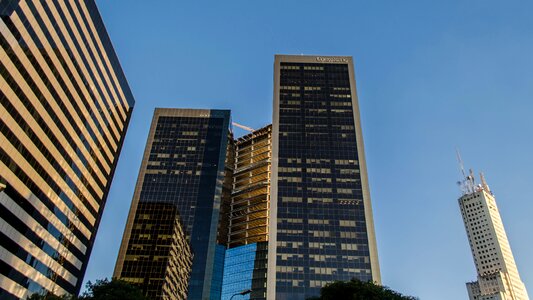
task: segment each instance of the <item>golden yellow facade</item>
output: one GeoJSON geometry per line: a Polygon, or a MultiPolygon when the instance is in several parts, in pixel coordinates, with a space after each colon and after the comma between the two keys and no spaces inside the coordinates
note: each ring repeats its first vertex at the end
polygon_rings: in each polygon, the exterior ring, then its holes
{"type": "Polygon", "coordinates": [[[240,138],[236,141],[235,150],[236,154],[235,163],[235,168],[233,176],[233,191],[231,199],[231,210],[229,232],[229,248],[268,240],[268,233],[270,193],[271,164],[272,152],[272,126],[269,125],[240,138]]]}

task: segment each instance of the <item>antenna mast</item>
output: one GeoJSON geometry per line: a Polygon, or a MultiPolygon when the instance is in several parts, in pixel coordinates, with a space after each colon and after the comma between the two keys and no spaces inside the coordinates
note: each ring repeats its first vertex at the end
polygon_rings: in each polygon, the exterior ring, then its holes
{"type": "Polygon", "coordinates": [[[487,183],[483,172],[480,172],[480,177],[482,188],[487,192],[492,194],[492,192],[491,192],[489,187],[487,183]]]}
{"type": "Polygon", "coordinates": [[[464,166],[459,150],[456,147],[457,160],[458,158],[459,165],[462,175],[462,180],[457,183],[460,187],[461,191],[463,195],[469,194],[475,192],[475,188],[474,177],[472,170],[471,169],[468,176],[465,171],[464,166]]]}
{"type": "Polygon", "coordinates": [[[456,149],[456,153],[459,164],[459,166],[463,176],[463,179],[466,179],[467,175],[466,177],[466,173],[465,171],[463,162],[459,151],[457,147],[456,149]]]}

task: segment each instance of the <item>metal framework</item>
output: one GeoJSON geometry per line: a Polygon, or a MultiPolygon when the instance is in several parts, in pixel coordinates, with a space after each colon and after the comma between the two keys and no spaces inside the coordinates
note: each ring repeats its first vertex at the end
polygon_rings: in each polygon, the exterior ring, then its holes
{"type": "Polygon", "coordinates": [[[268,216],[270,197],[271,157],[272,157],[271,144],[272,126],[268,125],[236,140],[236,150],[235,169],[233,177],[233,190],[231,202],[231,208],[229,232],[229,240],[228,244],[229,248],[268,240],[268,216]]]}

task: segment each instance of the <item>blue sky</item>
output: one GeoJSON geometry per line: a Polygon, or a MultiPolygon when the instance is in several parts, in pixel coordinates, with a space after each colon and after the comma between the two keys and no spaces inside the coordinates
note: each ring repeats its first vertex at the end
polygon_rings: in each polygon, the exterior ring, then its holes
{"type": "Polygon", "coordinates": [[[98,0],[98,5],[136,99],[135,108],[86,276],[85,281],[111,276],[118,251],[154,107],[230,108],[234,121],[256,128],[271,123],[274,54],[350,55],[354,57],[358,91],[383,283],[398,291],[425,299],[468,299],[464,282],[475,279],[475,272],[457,202],[459,173],[454,148],[460,147],[465,166],[484,171],[489,184],[494,191],[522,279],[528,288],[533,291],[533,218],[532,174],[533,158],[533,58],[533,2],[480,0],[458,1],[359,1],[170,1],[98,0]]]}

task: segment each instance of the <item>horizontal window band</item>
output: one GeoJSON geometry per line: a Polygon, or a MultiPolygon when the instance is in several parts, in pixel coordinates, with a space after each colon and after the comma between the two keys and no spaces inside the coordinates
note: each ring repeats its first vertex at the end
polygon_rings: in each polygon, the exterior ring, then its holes
{"type": "MultiPolygon", "coordinates": [[[[8,71],[4,64],[0,61],[0,73],[5,81],[12,90],[19,100],[31,114],[45,132],[50,132],[57,140],[57,138],[43,117],[39,114],[37,109],[22,90],[8,71]]],[[[90,164],[84,155],[78,147],[72,138],[62,139],[69,144],[77,155],[77,156],[81,161],[83,165],[89,168],[90,164]]],[[[67,130],[64,126],[53,112],[50,118],[61,132],[65,132],[67,130]]],[[[108,179],[100,160],[94,160],[95,165],[99,167],[98,173],[95,171],[90,172],[93,174],[103,174],[104,179],[108,179]]],[[[44,109],[50,112],[51,108],[47,102],[43,100],[40,101],[44,109]]]]}
{"type": "MultiPolygon", "coordinates": [[[[89,180],[76,168],[74,168],[72,162],[66,161],[63,157],[59,157],[51,153],[47,146],[46,147],[39,137],[27,123],[20,116],[17,111],[15,114],[9,116],[14,120],[16,120],[17,124],[27,137],[47,160],[58,174],[63,178],[67,178],[73,181],[71,177],[68,175],[67,170],[70,171],[76,175],[76,179],[80,181],[80,184],[87,188],[90,193],[95,199],[99,199],[93,185],[89,184],[89,180]],[[71,166],[71,170],[66,169],[71,166]]],[[[5,136],[14,135],[9,126],[5,124],[3,120],[0,119],[0,130],[5,136]]],[[[0,98],[2,96],[0,92],[0,98]]]]}
{"type": "MultiPolygon", "coordinates": [[[[26,199],[15,190],[15,189],[8,185],[4,191],[6,195],[20,207],[40,225],[44,228],[49,229],[46,231],[56,238],[57,243],[62,243],[62,241],[66,240],[65,235],[61,231],[57,230],[57,226],[55,226],[44,216],[26,199]]],[[[70,241],[67,248],[74,256],[76,260],[72,263],[79,269],[81,268],[82,261],[85,251],[81,251],[70,241]]],[[[85,247],[89,244],[89,240],[85,237],[82,234],[79,230],[72,226],[66,226],[67,230],[71,230],[67,235],[76,237],[85,247]]],[[[72,222],[67,224],[72,225],[72,222]]]]}
{"type": "MultiPolygon", "coordinates": [[[[66,190],[59,185],[47,171],[42,165],[33,155],[21,142],[15,135],[7,126],[2,126],[3,123],[0,119],[0,131],[7,139],[13,147],[17,149],[18,151],[25,159],[46,182],[56,191],[64,191],[66,190]]],[[[64,186],[72,190],[73,195],[77,195],[83,207],[77,207],[75,206],[77,210],[81,210],[89,212],[96,220],[97,213],[87,201],[86,201],[84,197],[81,197],[81,192],[78,188],[74,183],[70,177],[65,175],[61,177],[64,182],[64,186]]],[[[71,201],[74,206],[74,202],[71,199],[71,201]]]]}
{"type": "MultiPolygon", "coordinates": [[[[1,204],[0,205],[0,212],[2,213],[1,218],[3,219],[14,228],[15,228],[28,239],[36,245],[42,245],[42,243],[47,241],[42,239],[22,221],[16,216],[1,204]]],[[[83,261],[85,257],[80,251],[69,242],[67,242],[61,234],[57,233],[58,237],[60,238],[59,243],[63,245],[68,251],[81,261],[83,261]]],[[[73,269],[69,270],[72,274],[76,274],[80,271],[72,264],[72,268],[73,269]]],[[[47,246],[51,249],[56,250],[51,247],[47,242],[47,246]]],[[[52,257],[56,254],[50,253],[50,256],[52,257]]],[[[53,237],[55,235],[49,231],[49,232],[53,237]]],[[[4,244],[3,240],[0,244],[4,244]]]]}
{"type": "MultiPolygon", "coordinates": [[[[67,88],[64,78],[69,79],[74,78],[63,57],[54,47],[47,49],[37,47],[31,43],[40,43],[35,34],[25,38],[30,40],[25,42],[31,47],[24,52],[43,81],[48,88],[52,87],[50,79],[46,76],[44,71],[39,63],[37,58],[40,56],[44,59],[46,64],[44,67],[49,68],[54,75],[51,78],[56,80],[69,100],[85,125],[86,123],[85,115],[81,112],[80,107],[74,99],[79,99],[89,114],[92,110],[88,108],[89,104],[87,98],[80,95],[83,95],[77,82],[73,80],[68,81],[73,83],[74,90],[78,93],[78,97],[73,97],[71,89],[67,88]],[[54,55],[64,70],[65,76],[60,76],[56,64],[54,64],[50,55],[54,55]],[[37,57],[32,53],[31,49],[37,51],[37,57]]],[[[111,145],[107,135],[103,132],[103,128],[100,126],[99,122],[95,121],[95,117],[93,114],[91,119],[95,122],[95,126],[106,144],[110,150],[113,149],[113,145],[111,145]]],[[[22,37],[22,35],[11,21],[10,24],[6,23],[9,29],[13,32],[17,31],[17,35],[22,37]]],[[[61,99],[57,96],[57,92],[54,88],[49,91],[56,94],[54,98],[61,99]]],[[[22,13],[17,15],[20,19],[25,19],[25,17],[22,13]]],[[[99,141],[95,138],[93,133],[94,142],[99,145],[99,141]]],[[[115,141],[114,146],[118,144],[116,138],[112,135],[115,141]]],[[[24,28],[28,31],[35,31],[31,28],[24,28]]],[[[90,128],[88,125],[87,127],[90,132],[90,128]]],[[[94,101],[94,99],[90,99],[90,101],[94,101]]]]}
{"type": "MultiPolygon", "coordinates": [[[[68,5],[77,5],[81,18],[75,19],[83,21],[88,29],[88,36],[92,39],[94,44],[98,47],[95,52],[101,56],[100,60],[105,65],[105,69],[109,74],[112,85],[118,93],[117,98],[120,99],[120,108],[122,108],[122,113],[118,115],[123,123],[127,118],[128,104],[129,104],[121,84],[116,76],[121,76],[115,72],[121,73],[122,69],[117,65],[112,63],[108,55],[116,55],[110,43],[107,33],[97,31],[102,26],[97,26],[93,20],[94,17],[96,22],[101,22],[101,18],[98,12],[96,7],[90,8],[86,6],[92,4],[90,3],[75,1],[77,2],[64,2],[68,5]],[[94,16],[91,12],[95,13],[94,16]],[[119,70],[115,70],[116,67],[119,70]]],[[[115,61],[119,61],[118,60],[115,56],[115,61]]]]}
{"type": "MultiPolygon", "coordinates": [[[[8,284],[8,281],[1,278],[4,277],[16,285],[14,288],[18,290],[20,288],[24,289],[21,291],[19,290],[17,294],[26,295],[34,293],[39,292],[44,288],[40,285],[13,268],[6,263],[0,259],[0,287],[4,284],[8,284]],[[30,286],[34,288],[30,291],[30,286]]],[[[12,298],[10,297],[5,297],[1,291],[0,294],[0,299],[13,299],[20,300],[22,297],[16,297],[12,298]]],[[[8,294],[12,295],[11,293],[8,294]]]]}
{"type": "MultiPolygon", "coordinates": [[[[52,178],[40,165],[36,165],[35,159],[31,156],[22,156],[27,158],[26,163],[30,165],[34,170],[42,179],[59,197],[80,220],[87,228],[92,228],[93,226],[84,213],[89,212],[85,207],[79,207],[66,195],[65,190],[60,187],[52,178]]],[[[0,160],[4,162],[8,166],[12,168],[17,168],[20,170],[19,174],[28,178],[31,178],[21,166],[21,162],[15,160],[7,155],[3,147],[0,150],[0,160]]],[[[91,215],[92,219],[96,219],[95,215],[91,215]]],[[[20,155],[28,154],[23,151],[20,155]]],[[[20,147],[22,145],[15,145],[20,147]]]]}
{"type": "MultiPolygon", "coordinates": [[[[16,55],[11,47],[1,34],[0,37],[0,43],[3,47],[5,52],[14,66],[37,99],[63,134],[66,135],[68,131],[67,128],[53,109],[42,93],[37,87],[37,85],[26,69],[22,66],[24,65],[16,55]]],[[[69,124],[73,127],[73,131],[79,135],[67,137],[65,138],[74,149],[78,148],[78,147],[75,141],[77,136],[85,147],[87,152],[90,153],[92,148],[88,144],[76,123],[70,114],[65,112],[66,109],[61,101],[56,101],[57,105],[64,115],[69,124]]],[[[29,103],[31,103],[27,94],[29,90],[21,88],[21,83],[17,82],[13,76],[9,72],[4,61],[0,66],[0,68],[4,68],[3,77],[8,84],[21,100],[24,99],[29,103]]],[[[95,163],[100,169],[103,174],[107,174],[105,166],[98,160],[94,160],[95,163]]],[[[33,104],[30,104],[35,111],[36,109],[33,104]]],[[[110,166],[110,161],[106,163],[110,166]]]]}
{"type": "Polygon", "coordinates": [[[74,293],[74,286],[59,276],[56,278],[53,277],[57,274],[41,263],[32,256],[29,256],[26,261],[20,259],[0,246],[0,273],[10,278],[19,284],[22,285],[29,280],[33,281],[38,285],[42,287],[43,286],[39,281],[46,282],[53,289],[57,292],[62,292],[74,293]]]}
{"type": "Polygon", "coordinates": [[[0,271],[0,299],[7,300],[15,300],[26,299],[29,293],[28,293],[27,289],[9,278],[10,277],[4,276],[0,271]]]}
{"type": "MultiPolygon", "coordinates": [[[[116,127],[120,131],[118,124],[119,121],[123,125],[126,117],[125,109],[122,105],[117,105],[117,101],[120,104],[119,98],[117,95],[115,87],[109,77],[107,67],[102,64],[102,60],[100,56],[96,57],[97,54],[103,55],[97,51],[95,51],[94,47],[86,47],[94,42],[92,39],[87,39],[91,37],[91,34],[87,35],[82,29],[80,21],[83,22],[83,19],[79,19],[74,10],[73,7],[77,7],[68,2],[63,2],[53,1],[61,5],[65,5],[65,8],[69,11],[75,26],[70,26],[69,29],[77,29],[78,36],[81,40],[81,44],[77,39],[72,39],[76,46],[79,52],[83,52],[80,45],[84,45],[90,58],[93,60],[94,69],[96,69],[97,73],[94,78],[100,78],[105,89],[105,94],[109,96],[110,100],[115,100],[112,105],[115,107],[116,114],[112,111],[110,106],[108,106],[110,114],[115,120],[114,120],[116,127]],[[116,108],[121,107],[120,111],[116,108]],[[99,62],[101,66],[97,66],[99,62]]],[[[65,10],[61,8],[57,10],[64,24],[71,25],[67,19],[65,14],[65,10]]],[[[92,68],[88,67],[86,62],[87,69],[93,71],[92,68]]],[[[53,17],[49,15],[51,21],[53,17]]],[[[87,58],[84,55],[83,58],[87,58]]]]}
{"type": "MultiPolygon", "coordinates": [[[[44,9],[44,13],[40,12],[36,6],[37,3],[27,2],[26,4],[31,11],[32,9],[32,16],[34,17],[40,28],[44,32],[49,44],[52,45],[56,44],[51,38],[54,33],[61,39],[61,43],[68,49],[71,55],[71,61],[76,61],[76,52],[80,52],[76,40],[71,40],[74,48],[70,47],[62,30],[55,30],[51,33],[46,25],[46,20],[50,24],[55,22],[57,29],[60,29],[60,24],[63,20],[57,20],[52,16],[49,5],[44,5],[42,8],[44,9]],[[52,21],[48,20],[49,15],[52,21]],[[45,20],[44,17],[48,17],[45,20]]],[[[92,82],[94,87],[98,92],[101,100],[105,107],[105,111],[112,112],[109,102],[105,101],[107,95],[102,90],[100,84],[97,84],[97,78],[92,69],[88,67],[87,58],[83,55],[78,54],[85,70],[87,74],[84,74],[82,69],[79,73],[86,80],[92,82]]],[[[115,127],[113,128],[117,133],[117,137],[120,136],[118,123],[113,113],[109,114],[109,117],[115,127]]]]}
{"type": "MultiPolygon", "coordinates": [[[[40,240],[38,245],[32,240],[33,245],[26,245],[24,246],[35,247],[41,245],[40,249],[49,256],[66,270],[72,274],[75,278],[79,277],[80,270],[76,269],[74,265],[70,264],[61,254],[53,249],[47,244],[46,245],[44,240],[40,240]]],[[[33,256],[29,252],[23,248],[18,244],[7,236],[0,232],[0,245],[11,253],[16,256],[22,260],[27,261],[28,258],[33,256]]],[[[47,265],[43,262],[40,262],[44,265],[47,265]]],[[[50,268],[50,265],[45,267],[50,268]]],[[[18,234],[22,235],[20,232],[18,234]]]]}
{"type": "MultiPolygon", "coordinates": [[[[61,145],[57,137],[52,133],[50,129],[46,124],[41,118],[37,118],[36,122],[41,128],[45,134],[55,146],[57,151],[61,154],[62,160],[66,161],[76,174],[87,180],[83,173],[74,162],[74,160],[70,153],[61,145]]],[[[1,90],[0,92],[0,103],[8,112],[12,118],[16,120],[20,127],[24,129],[28,135],[39,136],[25,120],[1,90]]],[[[102,190],[106,190],[104,185],[98,176],[91,176],[92,180],[97,183],[102,190]]],[[[95,171],[83,161],[82,157],[76,155],[76,158],[80,158],[80,160],[84,165],[87,169],[89,174],[94,174],[95,171]]],[[[30,110],[29,113],[37,113],[33,110],[30,110]]]]}
{"type": "MultiPolygon", "coordinates": [[[[28,188],[50,211],[54,212],[56,216],[66,227],[70,227],[72,224],[72,220],[69,220],[67,216],[62,212],[58,211],[56,206],[33,180],[0,148],[0,159],[6,166],[10,166],[11,170],[28,188]]],[[[83,220],[87,221],[83,215],[83,213],[76,217],[83,223],[83,220]]],[[[88,226],[87,229],[90,233],[93,226],[88,226]]],[[[59,198],[59,200],[64,201],[68,198],[59,198]]]]}

